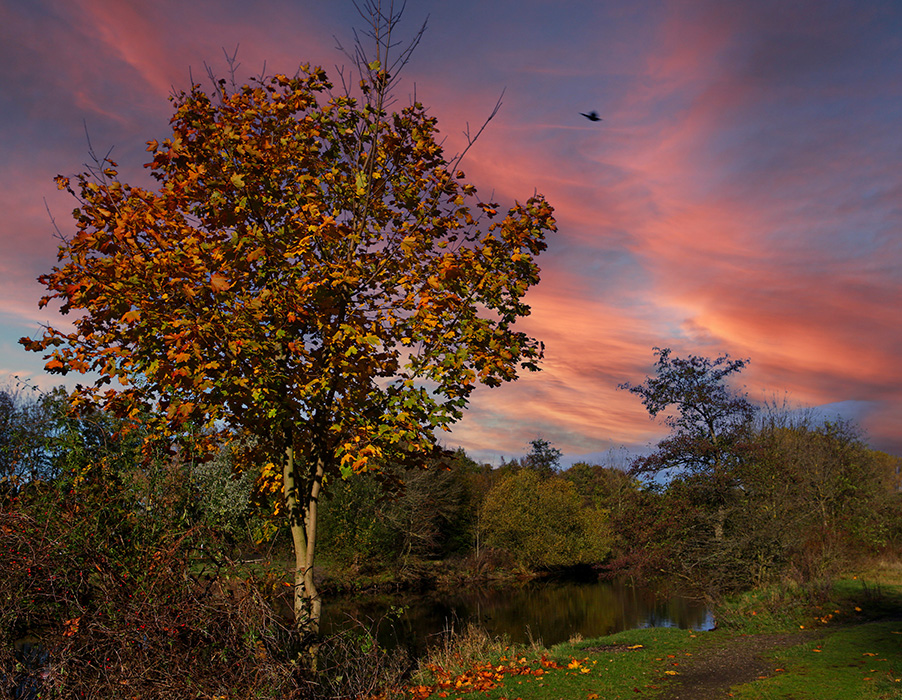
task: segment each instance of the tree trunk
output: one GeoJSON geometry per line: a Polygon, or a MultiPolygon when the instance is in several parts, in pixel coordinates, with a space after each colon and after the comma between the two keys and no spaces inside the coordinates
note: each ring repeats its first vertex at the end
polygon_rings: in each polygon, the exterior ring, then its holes
{"type": "Polygon", "coordinates": [[[283,470],[283,486],[295,555],[295,568],[293,606],[296,627],[305,634],[314,637],[319,633],[321,602],[314,581],[314,565],[318,501],[324,470],[323,460],[318,459],[309,480],[299,478],[292,448],[287,448],[283,470]]]}
{"type": "Polygon", "coordinates": [[[726,510],[724,506],[720,505],[717,510],[714,526],[714,537],[716,542],[722,543],[724,539],[724,525],[726,517],[726,510]]]}

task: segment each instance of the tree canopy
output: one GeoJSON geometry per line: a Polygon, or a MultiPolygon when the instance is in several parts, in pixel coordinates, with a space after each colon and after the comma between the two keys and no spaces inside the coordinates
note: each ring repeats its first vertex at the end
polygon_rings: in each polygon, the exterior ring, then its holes
{"type": "Polygon", "coordinates": [[[756,410],[744,394],[733,389],[726,383],[729,376],[740,371],[750,362],[724,355],[714,359],[692,355],[685,358],[672,357],[670,348],[653,348],[657,357],[654,377],[649,377],[641,384],[622,383],[619,387],[639,396],[652,418],[673,407],[677,410],[664,420],[671,429],[671,434],[659,443],[655,452],[634,462],[633,473],[656,473],[665,469],[678,468],[693,473],[705,473],[717,477],[722,476],[729,462],[738,455],[738,445],[745,436],[756,410]]]}

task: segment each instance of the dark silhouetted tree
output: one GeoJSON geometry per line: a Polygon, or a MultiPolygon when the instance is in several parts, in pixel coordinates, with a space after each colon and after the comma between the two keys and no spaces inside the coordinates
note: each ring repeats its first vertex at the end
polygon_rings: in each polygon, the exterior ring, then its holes
{"type": "Polygon", "coordinates": [[[670,349],[656,348],[655,376],[638,385],[626,382],[619,387],[639,396],[652,418],[673,408],[673,412],[664,420],[671,430],[670,435],[660,441],[653,453],[634,460],[631,472],[636,475],[649,474],[653,475],[672,470],[694,485],[699,495],[713,507],[715,539],[722,540],[725,509],[739,483],[740,467],[748,452],[755,409],[744,394],[727,386],[727,379],[744,368],[749,360],[731,360],[727,354],[714,359],[691,355],[686,358],[672,357],[670,349]]]}

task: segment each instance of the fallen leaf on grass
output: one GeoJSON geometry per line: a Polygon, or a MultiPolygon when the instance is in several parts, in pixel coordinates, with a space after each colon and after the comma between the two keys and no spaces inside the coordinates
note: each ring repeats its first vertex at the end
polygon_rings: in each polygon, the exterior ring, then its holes
{"type": "Polygon", "coordinates": [[[563,667],[558,664],[553,660],[548,658],[547,655],[543,654],[539,661],[542,666],[548,668],[552,668],[559,669],[563,667]]]}

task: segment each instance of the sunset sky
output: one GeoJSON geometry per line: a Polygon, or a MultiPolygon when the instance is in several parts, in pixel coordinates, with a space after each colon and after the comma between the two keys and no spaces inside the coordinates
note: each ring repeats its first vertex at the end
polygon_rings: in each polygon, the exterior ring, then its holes
{"type": "MultiPolygon", "coordinates": [[[[520,456],[534,437],[547,439],[573,459],[600,459],[609,448],[643,449],[666,433],[634,396],[616,388],[623,381],[639,382],[652,371],[653,346],[670,347],[674,353],[751,358],[739,381],[752,399],[808,406],[860,422],[872,447],[902,455],[902,3],[870,1],[702,0],[409,0],[399,31],[410,38],[428,16],[428,31],[405,71],[398,98],[403,105],[414,92],[438,119],[449,156],[464,145],[463,130],[480,126],[504,90],[503,106],[463,164],[469,180],[504,206],[541,191],[555,208],[559,228],[540,260],[543,281],[528,297],[534,313],[521,326],[546,344],[544,370],[501,388],[477,390],[466,417],[445,441],[485,460],[520,456]],[[596,124],[579,115],[592,109],[604,118],[596,124]]],[[[41,355],[25,352],[15,341],[58,319],[36,305],[44,289],[34,280],[57,262],[52,216],[63,233],[72,231],[72,199],[56,190],[52,177],[79,173],[87,159],[86,129],[96,153],[112,152],[124,179],[146,184],[145,141],[167,137],[171,92],[206,78],[205,64],[224,74],[223,50],[238,51],[240,80],[265,71],[293,73],[301,62],[321,65],[337,79],[336,65],[348,64],[333,36],[349,48],[362,21],[350,0],[0,0],[0,387],[17,375],[45,388],[62,380],[43,373],[41,355]]]]}

